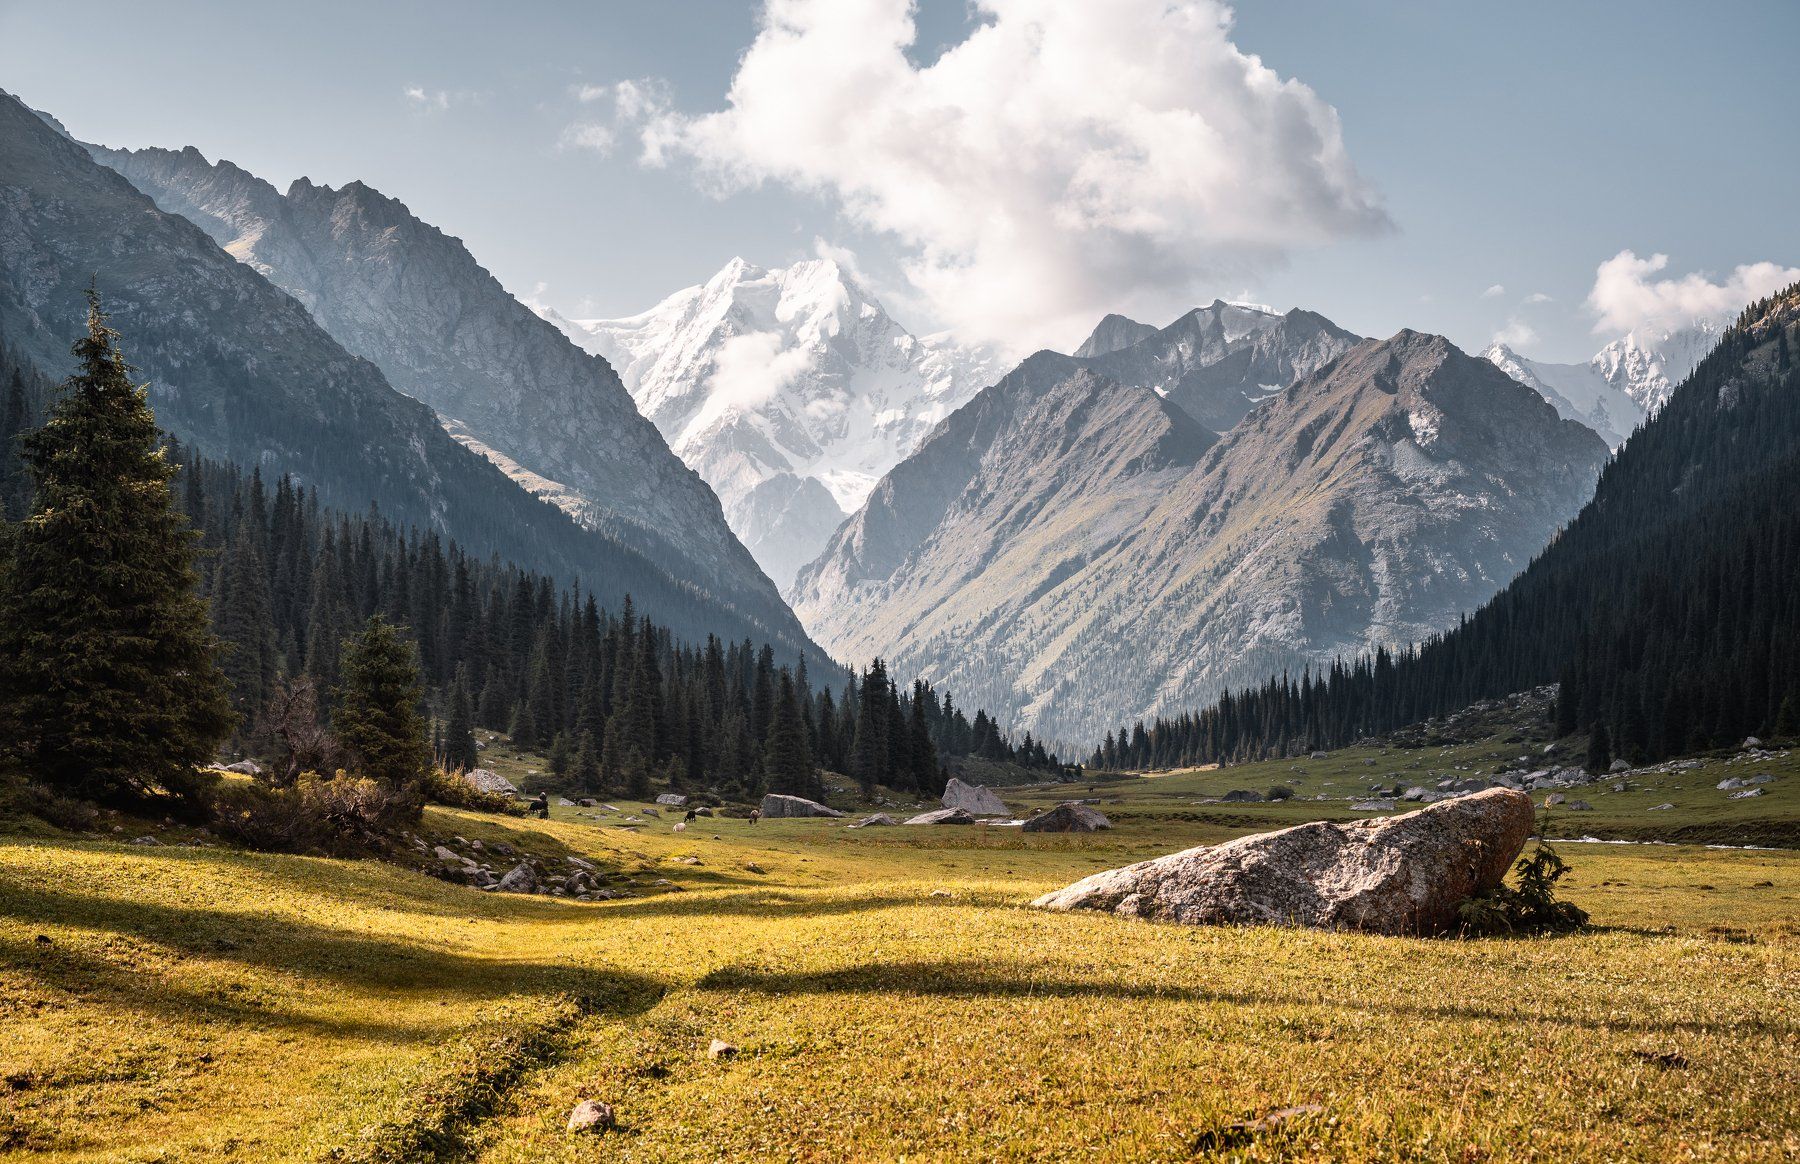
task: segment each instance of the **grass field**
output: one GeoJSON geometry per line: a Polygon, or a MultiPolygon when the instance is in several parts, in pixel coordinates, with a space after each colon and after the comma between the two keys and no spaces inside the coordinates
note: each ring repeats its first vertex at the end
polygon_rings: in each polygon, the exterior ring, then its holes
{"type": "MultiPolygon", "coordinates": [[[[0,836],[0,1152],[55,1160],[1186,1160],[1777,1160],[1800,1152],[1800,852],[1570,844],[1567,895],[1592,913],[1596,928],[1577,936],[1452,942],[1260,929],[1194,929],[1031,911],[1023,903],[1086,872],[1255,829],[1348,812],[1334,801],[1244,805],[1194,804],[1231,787],[1263,788],[1281,778],[1306,797],[1387,775],[1354,751],[1321,761],[1177,774],[1099,786],[1114,831],[1070,838],[986,827],[846,830],[840,822],[710,820],[677,835],[666,819],[634,832],[561,809],[548,823],[429,809],[427,831],[594,858],[635,895],[606,903],[479,893],[386,864],[245,854],[218,847],[143,847],[36,831],[0,836]],[[569,1109],[584,1096],[615,1104],[622,1128],[599,1138],[564,1131],[569,1109]],[[1319,1109],[1257,1133],[1229,1125],[1297,1104],[1319,1109]],[[708,1058],[714,1037],[741,1048],[734,1058],[708,1058]]],[[[1767,796],[1715,805],[1710,770],[1593,800],[1592,824],[1623,827],[1679,792],[1717,828],[1780,829],[1797,817],[1785,768],[1767,796]]],[[[1067,791],[1008,792],[1021,810],[1067,791]]],[[[1401,754],[1449,770],[1469,759],[1401,754]]]]}

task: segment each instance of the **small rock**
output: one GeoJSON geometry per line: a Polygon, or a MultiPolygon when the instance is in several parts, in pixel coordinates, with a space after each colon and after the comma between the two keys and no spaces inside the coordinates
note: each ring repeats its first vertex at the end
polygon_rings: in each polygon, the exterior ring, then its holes
{"type": "Polygon", "coordinates": [[[884,813],[876,813],[857,822],[849,827],[854,828],[861,828],[875,826],[893,826],[897,823],[891,815],[884,813]]]}
{"type": "Polygon", "coordinates": [[[674,793],[659,794],[654,800],[657,805],[673,807],[685,807],[688,802],[688,796],[674,793]]]}
{"type": "Polygon", "coordinates": [[[440,845],[433,848],[433,853],[439,860],[449,862],[461,862],[467,860],[455,851],[440,845]]]}
{"type": "Polygon", "coordinates": [[[1610,773],[1615,773],[1630,771],[1631,765],[1623,759],[1614,759],[1608,769],[1610,773]]]}
{"type": "Polygon", "coordinates": [[[1762,747],[1762,741],[1757,737],[1751,736],[1747,736],[1742,743],[1742,747],[1746,749],[1757,748],[1762,747]]]}
{"type": "Polygon", "coordinates": [[[1549,793],[1545,798],[1543,803],[1545,807],[1553,807],[1565,803],[1568,799],[1564,793],[1549,793]]]}
{"type": "Polygon", "coordinates": [[[1732,793],[1727,797],[1732,800],[1758,797],[1764,795],[1765,789],[1758,787],[1732,793]]]}
{"type": "Polygon", "coordinates": [[[1741,777],[1732,777],[1721,781],[1715,786],[1719,790],[1731,790],[1745,787],[1749,782],[1741,777]]]}
{"type": "Polygon", "coordinates": [[[1220,798],[1223,802],[1232,803],[1242,803],[1261,802],[1266,798],[1261,793],[1250,790],[1235,789],[1228,792],[1220,798]]]}
{"type": "Polygon", "coordinates": [[[1574,811],[1592,811],[1594,806],[1583,800],[1573,800],[1567,802],[1565,806],[1568,809],[1574,811]]]}
{"type": "Polygon", "coordinates": [[[1645,811],[1656,811],[1673,810],[1675,806],[1671,803],[1665,803],[1652,807],[1645,811]]]}
{"type": "Polygon", "coordinates": [[[1329,753],[1322,751],[1315,751],[1310,754],[1310,760],[1325,760],[1329,759],[1329,753]]]}
{"type": "Polygon", "coordinates": [[[222,771],[241,775],[258,776],[262,774],[263,770],[261,766],[254,761],[246,759],[223,767],[222,771]]]}
{"type": "Polygon", "coordinates": [[[1092,832],[1113,827],[1109,819],[1094,808],[1072,802],[1066,802],[1026,820],[1021,827],[1024,832],[1092,832]]]}
{"type": "Polygon", "coordinates": [[[903,824],[910,825],[940,825],[944,824],[959,825],[973,824],[976,820],[970,813],[960,808],[944,808],[923,813],[908,819],[903,824]]]}
{"type": "Polygon", "coordinates": [[[533,893],[538,887],[535,872],[527,862],[521,862],[499,880],[496,887],[500,892],[533,893]]]}
{"type": "Polygon", "coordinates": [[[738,1053],[739,1047],[715,1037],[711,1042],[708,1053],[709,1058],[714,1060],[734,1058],[738,1053]]]}
{"type": "Polygon", "coordinates": [[[163,843],[155,837],[146,835],[132,839],[129,843],[133,845],[146,846],[159,846],[163,843]]]}
{"type": "Polygon", "coordinates": [[[575,1106],[571,1113],[568,1121],[567,1130],[571,1132],[603,1132],[615,1126],[616,1119],[614,1109],[608,1104],[593,1100],[585,1100],[575,1106]]]}
{"type": "Polygon", "coordinates": [[[1397,807],[1397,802],[1390,799],[1372,799],[1354,803],[1350,806],[1352,811],[1390,811],[1397,807]]]}
{"type": "Polygon", "coordinates": [[[660,813],[656,808],[646,807],[641,810],[643,815],[655,818],[660,818],[660,813]]]}

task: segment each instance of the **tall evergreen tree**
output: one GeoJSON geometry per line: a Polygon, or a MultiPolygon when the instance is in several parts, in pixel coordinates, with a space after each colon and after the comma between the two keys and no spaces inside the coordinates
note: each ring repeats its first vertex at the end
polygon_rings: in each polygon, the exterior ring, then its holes
{"type": "Polygon", "coordinates": [[[35,493],[32,511],[11,536],[11,559],[0,587],[0,716],[5,745],[27,771],[65,792],[99,798],[164,793],[185,796],[200,788],[199,768],[215,754],[234,722],[194,563],[195,535],[174,503],[170,483],[176,471],[162,450],[144,386],[135,385],[95,292],[89,291],[88,333],[72,347],[80,366],[42,427],[24,440],[23,452],[35,493]]]}
{"type": "Polygon", "coordinates": [[[806,796],[815,790],[814,766],[793,676],[784,669],[780,672],[769,732],[763,752],[764,769],[770,791],[806,796]]]}
{"type": "Polygon", "coordinates": [[[360,773],[398,788],[424,775],[431,761],[426,722],[419,709],[422,691],[415,647],[380,614],[369,618],[362,631],[344,643],[340,663],[342,679],[332,726],[360,773]]]}
{"type": "Polygon", "coordinates": [[[467,665],[459,666],[448,697],[448,714],[445,732],[444,767],[451,772],[470,770],[478,766],[478,753],[473,728],[473,707],[469,692],[467,665]]]}

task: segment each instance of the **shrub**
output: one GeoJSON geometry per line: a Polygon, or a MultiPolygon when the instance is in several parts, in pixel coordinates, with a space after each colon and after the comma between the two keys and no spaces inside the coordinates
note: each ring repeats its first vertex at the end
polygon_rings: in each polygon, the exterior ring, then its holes
{"type": "Polygon", "coordinates": [[[423,784],[423,794],[427,802],[476,811],[524,816],[526,809],[517,799],[500,792],[483,791],[460,775],[435,768],[427,774],[423,784]]]}
{"type": "Polygon", "coordinates": [[[18,779],[7,779],[0,783],[0,815],[31,815],[59,829],[74,832],[93,831],[98,822],[99,809],[89,801],[65,795],[46,784],[18,779]]]}
{"type": "Polygon", "coordinates": [[[1556,932],[1577,929],[1588,924],[1588,914],[1570,902],[1556,900],[1556,883],[1570,870],[1552,847],[1540,840],[1531,854],[1522,856],[1514,868],[1517,887],[1499,886],[1489,894],[1472,897],[1458,908],[1464,933],[1472,935],[1525,932],[1556,932]]]}
{"type": "Polygon", "coordinates": [[[415,785],[396,789],[366,777],[350,777],[340,772],[334,779],[304,772],[292,787],[275,788],[256,783],[241,783],[220,787],[211,800],[212,825],[223,837],[248,847],[272,851],[351,856],[384,849],[395,832],[417,821],[422,801],[415,785]]]}
{"type": "Polygon", "coordinates": [[[1281,785],[1276,785],[1267,790],[1267,799],[1271,801],[1281,801],[1293,798],[1296,792],[1293,788],[1281,785]]]}

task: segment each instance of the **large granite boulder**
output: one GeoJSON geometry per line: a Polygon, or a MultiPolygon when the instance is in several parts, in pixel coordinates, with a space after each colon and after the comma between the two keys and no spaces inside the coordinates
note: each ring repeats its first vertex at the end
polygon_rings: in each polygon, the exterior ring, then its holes
{"type": "Polygon", "coordinates": [[[672,793],[659,794],[654,800],[657,805],[672,807],[685,807],[688,802],[688,797],[682,794],[672,793]]]}
{"type": "Polygon", "coordinates": [[[760,808],[763,818],[844,817],[846,813],[802,797],[770,793],[763,798],[760,808]]]}
{"type": "Polygon", "coordinates": [[[495,793],[516,797],[519,789],[507,779],[492,770],[477,768],[463,773],[464,779],[478,791],[484,793],[495,793]]]}
{"type": "Polygon", "coordinates": [[[1109,819],[1099,811],[1084,804],[1070,801],[1062,803],[1025,821],[1021,830],[1028,832],[1091,832],[1112,827],[1109,819]]]}
{"type": "Polygon", "coordinates": [[[955,777],[950,777],[942,798],[944,808],[961,809],[973,815],[1008,815],[1009,811],[999,796],[985,786],[968,784],[955,777]]]}
{"type": "Polygon", "coordinates": [[[1533,830],[1534,808],[1529,795],[1498,787],[1397,816],[1345,824],[1317,822],[1186,851],[1094,875],[1037,899],[1035,906],[1057,910],[1092,909],[1143,919],[1198,924],[1271,924],[1398,934],[1432,934],[1454,929],[1461,901],[1498,885],[1533,830]]]}
{"type": "Polygon", "coordinates": [[[902,822],[906,825],[975,824],[975,817],[965,810],[960,808],[945,808],[920,814],[902,822]]]}

